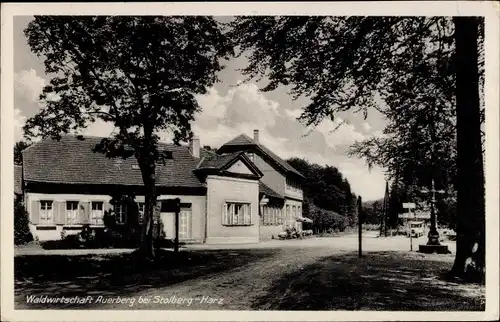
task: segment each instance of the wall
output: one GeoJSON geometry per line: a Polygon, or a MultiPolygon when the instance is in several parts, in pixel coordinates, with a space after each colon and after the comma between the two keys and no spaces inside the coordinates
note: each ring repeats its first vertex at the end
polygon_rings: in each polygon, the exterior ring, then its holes
{"type": "Polygon", "coordinates": [[[61,233],[64,229],[65,234],[75,234],[81,231],[82,224],[72,225],[65,225],[66,205],[66,201],[78,201],[82,207],[79,209],[82,211],[87,211],[87,206],[89,202],[96,201],[102,201],[104,204],[104,210],[107,210],[111,208],[109,201],[111,200],[111,196],[107,195],[95,195],[73,194],[53,194],[31,193],[26,193],[26,207],[29,214],[30,222],[30,229],[33,235],[37,237],[40,241],[61,239],[61,233]],[[39,212],[39,200],[51,200],[53,203],[53,213],[54,223],[47,225],[39,225],[36,218],[39,212]]]}
{"type": "Polygon", "coordinates": [[[208,176],[206,181],[207,183],[207,204],[208,210],[207,214],[208,218],[207,229],[207,243],[251,243],[258,242],[259,238],[259,217],[258,184],[257,180],[238,179],[229,177],[215,176],[208,176]],[[247,226],[223,226],[222,219],[223,206],[226,201],[233,201],[246,202],[250,203],[251,211],[251,225],[247,226]]]}
{"type": "Polygon", "coordinates": [[[284,229],[283,225],[270,225],[266,226],[262,225],[260,227],[259,236],[260,240],[264,240],[277,239],[277,235],[281,232],[285,230],[284,229]]]}
{"type": "Polygon", "coordinates": [[[239,160],[236,162],[227,170],[228,172],[246,174],[253,174],[253,172],[240,160],[239,160]]]}
{"type": "Polygon", "coordinates": [[[296,199],[303,200],[303,193],[302,189],[294,189],[291,187],[287,185],[285,187],[285,196],[288,197],[296,199]]]}
{"type": "MultiPolygon", "coordinates": [[[[27,210],[30,216],[30,229],[33,235],[38,237],[40,241],[61,239],[61,233],[64,229],[65,234],[76,234],[80,232],[83,224],[75,225],[67,225],[62,221],[62,217],[65,217],[65,207],[66,201],[77,201],[81,204],[87,203],[93,201],[100,201],[104,202],[104,210],[108,210],[112,208],[110,204],[111,196],[107,195],[66,194],[55,194],[27,193],[26,198],[26,204],[27,210]],[[32,224],[35,222],[32,217],[37,215],[40,200],[53,200],[53,212],[54,224],[48,225],[44,225],[32,224]]],[[[159,201],[167,199],[180,198],[182,203],[192,203],[192,236],[191,241],[202,242],[204,237],[205,227],[206,196],[161,195],[158,199],[159,201]]],[[[173,213],[169,222],[164,223],[170,232],[175,230],[173,213]]],[[[144,202],[144,196],[136,196],[135,202],[144,202]]]]}
{"type": "Polygon", "coordinates": [[[293,211],[293,206],[295,206],[298,210],[298,207],[300,207],[300,211],[297,210],[296,216],[302,216],[303,210],[303,206],[301,201],[294,200],[290,199],[286,199],[284,208],[285,218],[287,218],[286,215],[287,215],[286,210],[287,205],[291,206],[290,207],[290,216],[288,219],[284,219],[290,221],[290,223],[294,225],[296,229],[301,230],[302,230],[302,224],[301,222],[297,222],[293,217],[294,216],[293,211]]]}
{"type": "Polygon", "coordinates": [[[279,233],[285,230],[284,222],[282,220],[280,224],[276,223],[279,222],[278,215],[273,211],[279,209],[284,217],[283,206],[282,204],[278,205],[274,204],[275,205],[267,205],[261,208],[261,217],[259,230],[259,234],[260,240],[267,240],[277,238],[279,233]],[[271,212],[269,216],[270,217],[266,216],[266,210],[271,212]]]}
{"type": "Polygon", "coordinates": [[[267,162],[257,154],[254,154],[254,163],[264,175],[260,180],[276,192],[282,195],[286,194],[285,193],[285,176],[278,171],[277,169],[267,162]]]}

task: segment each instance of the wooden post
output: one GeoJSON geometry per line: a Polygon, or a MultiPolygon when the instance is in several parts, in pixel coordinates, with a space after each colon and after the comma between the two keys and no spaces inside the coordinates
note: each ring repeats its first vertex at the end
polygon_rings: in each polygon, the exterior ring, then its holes
{"type": "Polygon", "coordinates": [[[177,198],[175,200],[175,232],[174,249],[174,253],[178,253],[179,249],[179,224],[180,204],[180,200],[181,199],[177,198]]]}
{"type": "Polygon", "coordinates": [[[363,218],[362,213],[362,200],[360,195],[358,198],[358,238],[359,248],[358,253],[359,257],[362,257],[362,222],[363,218]]]}

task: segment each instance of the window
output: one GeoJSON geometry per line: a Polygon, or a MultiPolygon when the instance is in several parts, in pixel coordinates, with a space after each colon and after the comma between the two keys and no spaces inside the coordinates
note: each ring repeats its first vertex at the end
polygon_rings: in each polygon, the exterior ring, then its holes
{"type": "Polygon", "coordinates": [[[145,203],[143,202],[139,202],[138,205],[138,221],[141,225],[143,223],[144,217],[145,207],[145,203]]]}
{"type": "Polygon", "coordinates": [[[282,225],[283,223],[283,218],[282,209],[277,209],[277,217],[276,224],[278,225],[282,225]]]}
{"type": "Polygon", "coordinates": [[[92,202],[91,208],[90,223],[93,225],[102,225],[104,224],[103,219],[103,202],[92,202]]]}
{"type": "Polygon", "coordinates": [[[251,225],[251,208],[249,203],[238,203],[226,202],[223,207],[223,222],[222,220],[223,225],[235,226],[242,225],[251,225]]]}
{"type": "Polygon", "coordinates": [[[253,162],[255,161],[255,158],[254,155],[255,157],[254,153],[251,152],[250,151],[247,155],[249,159],[253,162]]]}
{"type": "Polygon", "coordinates": [[[296,206],[294,206],[292,208],[292,212],[293,218],[294,220],[297,216],[297,211],[296,206]]]}
{"type": "Polygon", "coordinates": [[[53,202],[44,200],[40,202],[40,216],[39,220],[40,224],[53,224],[53,202]]]}
{"type": "Polygon", "coordinates": [[[78,223],[78,213],[79,213],[78,209],[79,205],[78,201],[67,201],[66,204],[66,224],[69,225],[74,225],[78,223]]]}
{"type": "Polygon", "coordinates": [[[115,205],[115,215],[116,223],[119,224],[124,224],[126,220],[126,214],[127,208],[126,204],[119,203],[115,205]]]}
{"type": "Polygon", "coordinates": [[[290,205],[286,205],[286,220],[290,220],[291,219],[290,216],[290,205]]]}
{"type": "Polygon", "coordinates": [[[302,215],[301,206],[298,206],[298,211],[297,209],[298,216],[302,217],[302,215]]]}
{"type": "Polygon", "coordinates": [[[264,220],[263,224],[265,225],[269,225],[272,224],[272,208],[268,207],[269,206],[264,206],[264,220]]]}

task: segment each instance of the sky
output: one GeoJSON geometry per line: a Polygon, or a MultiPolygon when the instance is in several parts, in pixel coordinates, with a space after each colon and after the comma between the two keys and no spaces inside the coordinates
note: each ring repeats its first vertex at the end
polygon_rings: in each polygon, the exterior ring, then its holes
{"type": "MultiPolygon", "coordinates": [[[[335,122],[325,120],[313,130],[302,125],[296,118],[300,115],[304,100],[294,101],[284,88],[279,88],[272,92],[263,93],[259,90],[265,82],[243,82],[244,78],[238,70],[246,66],[246,59],[243,57],[225,62],[226,68],[220,72],[219,77],[221,81],[208,90],[207,94],[196,97],[202,110],[196,116],[192,126],[194,134],[198,136],[202,146],[207,145],[217,148],[237,135],[244,133],[252,138],[254,128],[260,131],[260,142],[283,158],[298,157],[322,165],[329,165],[337,167],[350,183],[352,191],[365,201],[383,198],[385,183],[383,169],[375,168],[369,170],[363,159],[349,157],[346,152],[349,146],[355,142],[374,136],[380,135],[386,123],[381,114],[374,110],[370,110],[366,119],[360,114],[346,113],[338,116],[335,122]],[[348,121],[333,131],[342,120],[348,121]]],[[[28,16],[16,16],[14,20],[14,89],[14,113],[15,141],[22,138],[22,127],[26,119],[34,115],[43,107],[38,98],[44,85],[51,79],[44,73],[43,57],[39,58],[31,52],[23,32],[24,29],[32,18],[28,16]]],[[[95,122],[81,133],[88,135],[107,136],[114,130],[108,123],[95,122]]],[[[164,135],[162,140],[169,141],[168,135],[164,135]]]]}

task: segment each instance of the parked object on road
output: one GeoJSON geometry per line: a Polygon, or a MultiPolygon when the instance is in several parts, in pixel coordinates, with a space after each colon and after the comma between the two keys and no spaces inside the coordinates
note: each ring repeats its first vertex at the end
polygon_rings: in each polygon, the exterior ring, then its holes
{"type": "Polygon", "coordinates": [[[299,231],[295,228],[288,228],[283,232],[278,233],[278,238],[281,239],[293,239],[302,238],[303,235],[301,231],[299,231]]]}
{"type": "Polygon", "coordinates": [[[313,235],[313,231],[311,230],[304,230],[303,232],[302,230],[302,235],[305,236],[311,236],[313,235]]]}
{"type": "Polygon", "coordinates": [[[418,238],[424,235],[424,222],[420,221],[413,221],[409,222],[409,237],[411,234],[411,237],[416,238],[418,238]]]}
{"type": "Polygon", "coordinates": [[[448,240],[452,241],[456,240],[456,232],[452,229],[438,229],[438,230],[440,237],[440,241],[444,241],[448,240]]]}

